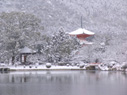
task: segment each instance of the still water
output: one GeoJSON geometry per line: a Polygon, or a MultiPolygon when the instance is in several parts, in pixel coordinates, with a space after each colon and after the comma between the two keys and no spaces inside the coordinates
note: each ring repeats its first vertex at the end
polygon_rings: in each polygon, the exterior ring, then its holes
{"type": "Polygon", "coordinates": [[[0,95],[127,95],[127,72],[116,72],[98,71],[42,71],[36,72],[30,71],[32,72],[16,72],[4,73],[0,73],[0,95]]]}

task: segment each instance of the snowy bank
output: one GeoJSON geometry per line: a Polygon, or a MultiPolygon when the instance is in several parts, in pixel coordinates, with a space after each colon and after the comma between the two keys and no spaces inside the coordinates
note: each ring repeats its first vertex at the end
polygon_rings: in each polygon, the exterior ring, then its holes
{"type": "Polygon", "coordinates": [[[76,66],[52,66],[49,68],[48,68],[44,65],[33,66],[31,65],[29,66],[11,66],[7,67],[11,70],[9,71],[23,71],[34,70],[32,71],[41,70],[85,70],[85,68],[80,68],[76,66]]]}
{"type": "Polygon", "coordinates": [[[3,69],[6,69],[10,71],[37,71],[41,70],[39,71],[43,70],[41,71],[46,70],[94,70],[109,71],[127,71],[127,64],[125,63],[121,65],[119,64],[113,64],[112,66],[108,66],[107,64],[98,63],[100,64],[96,63],[87,63],[89,64],[82,63],[75,65],[70,65],[68,64],[64,66],[60,66],[56,65],[58,66],[52,65],[51,63],[47,63],[44,65],[10,65],[0,66],[0,70],[3,71],[5,70],[3,69]]]}

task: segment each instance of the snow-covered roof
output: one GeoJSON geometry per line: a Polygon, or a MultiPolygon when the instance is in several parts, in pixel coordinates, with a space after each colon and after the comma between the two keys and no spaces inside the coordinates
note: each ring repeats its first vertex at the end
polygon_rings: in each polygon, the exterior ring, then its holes
{"type": "Polygon", "coordinates": [[[21,49],[20,52],[21,53],[33,53],[33,50],[27,47],[25,47],[21,49]]]}
{"type": "Polygon", "coordinates": [[[80,28],[76,30],[69,33],[70,35],[74,35],[85,34],[89,35],[93,35],[96,34],[83,28],[80,28]]]}

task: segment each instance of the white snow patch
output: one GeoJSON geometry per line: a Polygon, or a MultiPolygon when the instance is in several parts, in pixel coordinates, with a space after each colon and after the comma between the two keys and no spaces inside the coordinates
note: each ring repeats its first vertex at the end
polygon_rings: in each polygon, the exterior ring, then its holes
{"type": "Polygon", "coordinates": [[[85,34],[89,35],[93,35],[96,34],[92,32],[82,28],[80,28],[68,34],[73,35],[85,34]]]}

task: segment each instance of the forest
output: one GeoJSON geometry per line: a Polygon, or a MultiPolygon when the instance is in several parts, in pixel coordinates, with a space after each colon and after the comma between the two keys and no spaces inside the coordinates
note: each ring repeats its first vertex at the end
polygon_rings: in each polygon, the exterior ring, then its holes
{"type": "Polygon", "coordinates": [[[57,63],[61,62],[66,63],[66,62],[75,63],[79,62],[90,63],[98,62],[101,63],[107,63],[110,61],[114,61],[120,63],[127,62],[127,23],[127,13],[126,11],[127,1],[121,0],[96,0],[96,2],[93,0],[35,0],[37,1],[31,0],[0,0],[0,38],[0,61],[7,63],[11,61],[13,63],[19,60],[19,50],[26,46],[38,52],[36,53],[38,54],[29,56],[28,61],[36,62],[37,58],[42,62],[48,62],[57,63]],[[83,29],[84,28],[91,31],[96,34],[92,37],[87,38],[87,40],[93,42],[93,45],[88,45],[81,47],[78,40],[74,37],[69,37],[68,33],[77,29],[81,27],[81,16],[82,18],[83,29]]]}

